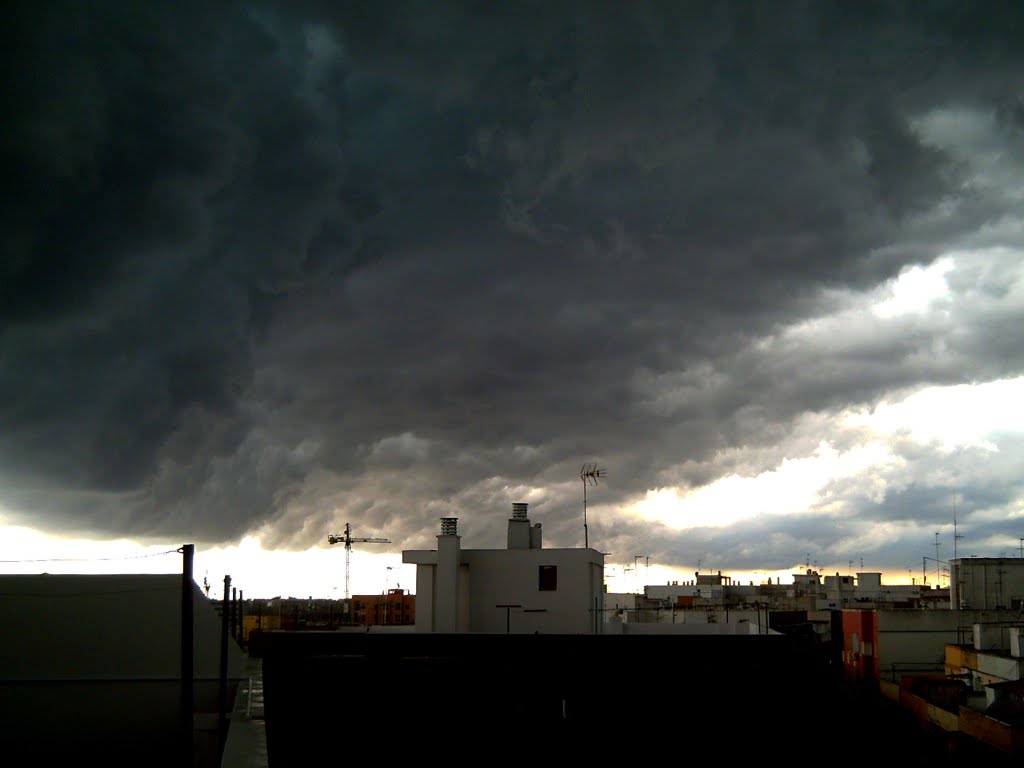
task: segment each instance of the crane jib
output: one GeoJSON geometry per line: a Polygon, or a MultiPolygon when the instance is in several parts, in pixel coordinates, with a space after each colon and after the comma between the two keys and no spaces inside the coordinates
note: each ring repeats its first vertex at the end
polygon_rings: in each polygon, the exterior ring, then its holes
{"type": "Polygon", "coordinates": [[[331,545],[340,543],[344,543],[346,552],[345,593],[345,599],[349,599],[350,567],[351,548],[352,543],[391,543],[390,539],[379,537],[352,537],[351,532],[350,524],[346,523],[344,534],[329,534],[328,541],[331,545]]]}

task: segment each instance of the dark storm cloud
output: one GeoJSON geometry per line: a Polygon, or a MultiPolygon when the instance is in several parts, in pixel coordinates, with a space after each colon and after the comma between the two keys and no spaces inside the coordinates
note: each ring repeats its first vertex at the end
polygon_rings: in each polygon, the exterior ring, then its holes
{"type": "MultiPolygon", "coordinates": [[[[1021,371],[1022,351],[1011,330],[1022,309],[1010,296],[992,312],[960,312],[970,323],[936,356],[922,353],[950,335],[939,320],[862,323],[851,335],[787,333],[792,324],[842,311],[908,264],[929,263],[949,247],[976,245],[984,228],[1013,214],[1016,197],[953,142],[931,141],[914,122],[944,109],[994,115],[991,147],[1019,166],[1022,14],[1012,6],[791,4],[773,8],[744,4],[515,5],[484,13],[459,4],[369,6],[310,3],[153,6],[42,6],[21,10],[8,26],[3,240],[0,297],[0,502],[18,518],[61,529],[221,541],[258,529],[271,546],[309,546],[346,519],[406,546],[428,546],[440,516],[460,515],[480,545],[498,545],[509,502],[528,499],[552,546],[579,543],[579,463],[599,459],[615,470],[601,503],[614,506],[670,482],[693,488],[741,468],[754,474],[829,437],[793,427],[807,413],[831,414],[927,383],[949,383],[1021,371]]],[[[606,520],[594,525],[624,552],[641,546],[683,563],[693,550],[665,528],[606,520]]],[[[778,559],[793,558],[785,521],[760,522],[747,536],[780,531],[778,559]]],[[[720,548],[744,563],[757,560],[737,534],[720,548]]],[[[986,236],[988,246],[1021,246],[1012,233],[986,236]]]]}
{"type": "MultiPolygon", "coordinates": [[[[195,4],[167,13],[155,7],[43,5],[33,18],[22,18],[7,69],[16,90],[8,104],[5,267],[0,289],[3,364],[0,379],[5,404],[0,454],[12,493],[39,495],[39,507],[51,506],[46,488],[97,491],[154,490],[138,512],[161,516],[161,477],[185,455],[209,477],[220,473],[213,466],[246,455],[255,426],[238,407],[253,378],[252,349],[265,333],[275,305],[296,285],[351,269],[360,222],[373,215],[372,188],[353,189],[352,166],[337,143],[340,107],[328,103],[318,89],[335,74],[328,68],[314,76],[301,29],[277,33],[250,16],[195,4]]],[[[239,498],[220,499],[217,509],[228,518],[271,513],[278,487],[263,488],[255,505],[248,497],[261,483],[228,483],[243,489],[239,498]]],[[[57,504],[52,513],[74,516],[90,507],[57,504]]],[[[127,531],[142,532],[162,522],[141,518],[127,531]]],[[[199,522],[184,517],[169,527],[186,530],[199,522]]],[[[199,490],[204,481],[198,478],[172,491],[199,490]]],[[[122,520],[102,514],[90,523],[104,529],[103,519],[122,520]]]]}

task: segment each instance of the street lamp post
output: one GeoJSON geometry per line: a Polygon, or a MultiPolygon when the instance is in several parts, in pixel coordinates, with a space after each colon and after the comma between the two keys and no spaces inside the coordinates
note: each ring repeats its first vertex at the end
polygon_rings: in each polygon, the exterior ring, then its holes
{"type": "Polygon", "coordinates": [[[506,634],[510,634],[510,617],[511,609],[516,608],[522,608],[522,605],[518,604],[499,604],[495,606],[498,608],[504,608],[506,611],[506,634]]]}

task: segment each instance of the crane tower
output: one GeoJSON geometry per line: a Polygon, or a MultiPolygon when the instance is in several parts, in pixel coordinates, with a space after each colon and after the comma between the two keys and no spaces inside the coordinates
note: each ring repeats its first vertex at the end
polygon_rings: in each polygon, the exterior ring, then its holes
{"type": "Polygon", "coordinates": [[[353,542],[362,543],[391,543],[389,539],[380,537],[354,537],[351,535],[350,524],[346,523],[344,534],[329,534],[328,539],[329,544],[334,544],[343,543],[345,547],[345,600],[350,597],[349,591],[350,579],[350,560],[352,545],[353,542]]]}

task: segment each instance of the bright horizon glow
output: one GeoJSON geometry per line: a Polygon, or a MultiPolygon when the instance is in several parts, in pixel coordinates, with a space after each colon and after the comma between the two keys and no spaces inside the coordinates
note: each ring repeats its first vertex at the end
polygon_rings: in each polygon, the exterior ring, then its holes
{"type": "MultiPolygon", "coordinates": [[[[263,599],[277,596],[322,599],[342,599],[344,595],[345,546],[294,551],[266,551],[254,537],[246,537],[238,545],[205,548],[196,544],[193,566],[193,579],[202,588],[205,578],[210,585],[209,596],[219,599],[223,597],[224,575],[231,576],[231,588],[242,591],[244,599],[263,599]]],[[[181,573],[182,559],[177,549],[183,544],[145,545],[125,539],[99,541],[51,536],[26,527],[6,525],[2,529],[4,534],[0,549],[0,574],[110,574],[181,573]]],[[[388,589],[401,588],[415,592],[415,565],[401,563],[401,553],[371,553],[354,543],[351,554],[350,594],[379,594],[388,589]]]]}
{"type": "MultiPolygon", "coordinates": [[[[196,547],[193,572],[195,582],[202,588],[204,577],[210,582],[210,598],[222,599],[224,574],[232,577],[231,585],[246,599],[292,598],[341,599],[344,595],[344,552],[343,547],[292,552],[263,550],[258,541],[248,536],[239,546],[207,548],[196,547]],[[308,588],[319,581],[326,585],[317,590],[308,588]]],[[[143,545],[123,539],[102,542],[49,536],[25,527],[5,526],[3,542],[0,546],[0,574],[118,574],[181,573],[182,560],[175,545],[143,545]]],[[[400,554],[362,552],[352,548],[351,594],[380,594],[386,588],[402,588],[415,595],[415,565],[401,563],[400,554]]],[[[693,581],[696,571],[640,562],[637,566],[608,562],[605,568],[605,585],[610,593],[643,593],[644,587],[693,581]]],[[[773,583],[792,584],[794,575],[806,572],[806,564],[797,564],[790,568],[777,570],[720,571],[736,584],[765,584],[770,577],[773,583]]],[[[921,584],[920,572],[882,572],[883,584],[921,584]]],[[[850,571],[849,566],[816,566],[819,575],[854,575],[858,572],[880,572],[867,566],[850,571]]],[[[718,569],[704,568],[700,575],[714,574],[718,569]]],[[[935,584],[935,573],[928,573],[929,584],[935,584]]]]}

